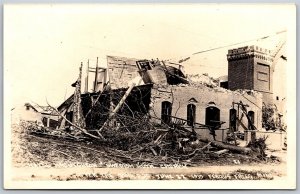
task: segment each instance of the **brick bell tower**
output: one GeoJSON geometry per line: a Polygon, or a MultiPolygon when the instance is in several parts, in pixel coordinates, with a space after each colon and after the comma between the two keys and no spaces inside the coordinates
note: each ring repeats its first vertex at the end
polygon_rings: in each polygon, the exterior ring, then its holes
{"type": "Polygon", "coordinates": [[[243,89],[254,90],[263,93],[263,101],[266,105],[272,103],[273,99],[272,97],[273,93],[273,71],[272,66],[273,58],[270,50],[264,49],[257,46],[248,46],[242,47],[235,49],[228,50],[227,58],[228,62],[228,89],[232,90],[243,89]]]}

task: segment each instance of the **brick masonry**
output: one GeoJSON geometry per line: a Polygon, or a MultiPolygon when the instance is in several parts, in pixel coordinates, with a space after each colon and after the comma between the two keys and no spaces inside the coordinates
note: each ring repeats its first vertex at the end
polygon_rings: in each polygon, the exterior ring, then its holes
{"type": "Polygon", "coordinates": [[[153,83],[164,85],[167,85],[167,78],[162,66],[157,66],[152,69],[153,70],[148,70],[147,73],[149,75],[152,82],[153,83]]]}
{"type": "MultiPolygon", "coordinates": [[[[187,119],[187,104],[194,104],[196,107],[196,118],[195,122],[205,124],[205,113],[209,102],[214,102],[217,108],[220,109],[220,120],[227,122],[221,126],[224,129],[229,128],[229,112],[232,107],[232,102],[238,102],[242,101],[245,104],[249,105],[248,111],[253,111],[255,116],[254,124],[259,130],[261,127],[261,121],[262,115],[261,111],[262,103],[262,94],[254,92],[250,95],[236,91],[227,90],[219,87],[211,88],[201,84],[196,86],[187,84],[172,85],[168,85],[166,81],[166,77],[162,69],[158,67],[146,72],[149,79],[154,83],[151,93],[150,113],[152,121],[157,123],[161,123],[161,106],[163,101],[168,101],[172,103],[172,115],[180,118],[187,119]]],[[[138,59],[108,56],[107,60],[112,88],[124,88],[128,87],[128,82],[134,78],[140,76],[136,62],[138,59]]],[[[230,82],[238,87],[238,81],[246,79],[247,89],[253,88],[253,79],[254,75],[249,76],[245,74],[245,68],[239,68],[241,66],[239,61],[233,61],[231,66],[234,70],[229,70],[233,75],[236,82],[230,82]]],[[[219,142],[225,140],[228,129],[226,130],[216,130],[216,138],[219,142]]],[[[254,59],[242,59],[244,64],[248,64],[248,72],[253,72],[254,70],[254,59]]],[[[212,137],[207,129],[200,129],[195,132],[209,139],[212,139],[212,137]]],[[[242,117],[242,113],[240,110],[240,117],[243,124],[248,128],[248,122],[245,115],[242,117]]],[[[245,129],[240,125],[238,125],[238,130],[242,131],[245,129]]]]}
{"type": "Polygon", "coordinates": [[[128,83],[136,77],[141,75],[138,72],[138,68],[135,62],[139,60],[139,59],[121,57],[111,56],[107,56],[107,62],[109,78],[112,89],[123,88],[124,88],[128,87],[128,83]]]}
{"type": "Polygon", "coordinates": [[[227,55],[228,63],[228,88],[231,90],[244,89],[248,89],[257,91],[263,93],[263,101],[268,104],[273,102],[272,96],[273,92],[273,65],[272,67],[273,58],[270,54],[270,50],[265,49],[255,46],[248,46],[235,49],[229,50],[227,55]]]}
{"type": "Polygon", "coordinates": [[[241,89],[253,89],[254,85],[254,78],[253,80],[254,74],[254,67],[253,62],[254,64],[254,59],[252,58],[248,58],[246,59],[242,59],[231,61],[229,62],[228,67],[228,88],[232,90],[241,89]]]}
{"type": "MultiPolygon", "coordinates": [[[[249,95],[245,93],[241,93],[220,88],[211,88],[204,86],[176,85],[161,86],[155,85],[152,90],[151,95],[151,106],[150,114],[154,122],[160,123],[161,121],[155,117],[161,118],[161,105],[163,101],[173,102],[172,111],[172,115],[180,118],[187,119],[187,105],[191,103],[196,105],[196,122],[198,123],[205,124],[205,111],[207,107],[209,102],[213,102],[217,105],[215,106],[220,109],[220,120],[227,122],[221,126],[223,128],[229,128],[229,112],[232,107],[232,102],[239,102],[241,101],[245,104],[249,105],[247,111],[253,111],[255,115],[254,124],[258,129],[261,129],[261,122],[262,114],[261,110],[262,104],[262,97],[260,93],[253,93],[253,95],[249,95]]],[[[226,134],[228,130],[217,130],[216,133],[217,134],[216,138],[218,141],[222,141],[226,139],[226,134]]],[[[209,131],[204,129],[198,129],[197,133],[207,138],[211,139],[212,137],[209,133],[209,131]]],[[[245,116],[243,116],[242,121],[247,128],[248,122],[245,116]]],[[[245,129],[240,125],[237,130],[243,131],[245,129]]],[[[242,113],[240,112],[240,118],[242,113]]]]}

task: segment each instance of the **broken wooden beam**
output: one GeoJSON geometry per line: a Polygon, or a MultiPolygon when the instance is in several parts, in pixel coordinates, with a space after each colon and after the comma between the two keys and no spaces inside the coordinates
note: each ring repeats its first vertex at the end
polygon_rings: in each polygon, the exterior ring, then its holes
{"type": "Polygon", "coordinates": [[[206,143],[211,142],[211,146],[216,147],[222,149],[229,149],[227,150],[239,153],[247,154],[251,153],[252,150],[249,148],[245,147],[241,147],[233,145],[227,144],[221,142],[215,141],[210,141],[210,140],[203,138],[201,138],[198,140],[206,143]]]}
{"type": "Polygon", "coordinates": [[[121,99],[118,104],[114,109],[109,115],[109,117],[102,126],[99,130],[100,131],[102,131],[105,126],[107,125],[110,120],[118,111],[124,103],[127,98],[131,92],[133,88],[137,85],[139,85],[142,79],[140,78],[138,82],[138,83],[133,82],[127,90],[126,92],[121,99]]]}
{"type": "Polygon", "coordinates": [[[155,151],[153,147],[150,147],[150,149],[154,155],[155,156],[157,156],[157,152],[155,151]]]}
{"type": "Polygon", "coordinates": [[[214,155],[218,157],[223,154],[228,152],[230,150],[226,149],[222,149],[224,150],[220,150],[218,151],[213,153],[214,155]]]}
{"type": "Polygon", "coordinates": [[[74,127],[78,129],[85,134],[91,137],[98,139],[102,138],[104,141],[105,139],[100,133],[99,135],[100,137],[94,135],[89,133],[85,128],[80,128],[82,127],[78,126],[70,121],[55,108],[53,106],[49,105],[49,103],[47,102],[49,107],[50,107],[58,114],[67,122],[74,127]]]}
{"type": "Polygon", "coordinates": [[[82,128],[85,128],[86,124],[85,121],[85,117],[84,119],[81,105],[81,84],[82,68],[83,64],[81,62],[81,65],[79,69],[79,78],[78,76],[76,87],[74,93],[74,97],[73,102],[74,106],[73,111],[73,119],[72,117],[73,123],[77,126],[78,126],[82,128]]]}
{"type": "Polygon", "coordinates": [[[98,56],[97,58],[96,67],[95,74],[94,87],[93,89],[95,93],[96,91],[97,93],[96,89],[97,91],[97,87],[98,73],[98,56]]]}

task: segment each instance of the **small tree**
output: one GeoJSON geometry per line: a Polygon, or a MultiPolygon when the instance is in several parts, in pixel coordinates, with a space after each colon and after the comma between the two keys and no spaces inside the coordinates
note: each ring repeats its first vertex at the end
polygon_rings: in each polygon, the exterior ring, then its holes
{"type": "Polygon", "coordinates": [[[273,104],[271,105],[264,105],[262,108],[262,126],[267,130],[281,130],[286,131],[286,125],[283,123],[281,118],[282,116],[278,111],[277,106],[273,104]]]}

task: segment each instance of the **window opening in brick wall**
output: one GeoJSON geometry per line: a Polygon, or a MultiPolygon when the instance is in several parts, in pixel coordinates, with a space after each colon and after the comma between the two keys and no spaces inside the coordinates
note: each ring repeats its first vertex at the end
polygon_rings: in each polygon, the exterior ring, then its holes
{"type": "Polygon", "coordinates": [[[169,124],[171,120],[171,117],[170,117],[172,113],[172,106],[171,102],[167,101],[163,101],[161,105],[162,106],[161,109],[161,115],[162,123],[169,124]]]}
{"type": "Polygon", "coordinates": [[[207,125],[217,128],[219,128],[220,120],[220,111],[217,107],[213,106],[210,106],[206,108],[205,123],[207,125]]]}
{"type": "Polygon", "coordinates": [[[236,125],[237,114],[237,110],[235,109],[230,109],[229,114],[229,124],[230,130],[231,128],[234,132],[235,131],[237,130],[236,125]]]}
{"type": "Polygon", "coordinates": [[[193,104],[188,104],[187,107],[187,125],[191,126],[195,126],[194,125],[196,118],[196,106],[193,104]]]}
{"type": "MultiPolygon", "coordinates": [[[[249,111],[248,114],[249,120],[250,118],[251,123],[254,124],[254,117],[255,115],[253,111],[249,111]]],[[[251,129],[251,125],[249,122],[248,124],[248,129],[252,130],[251,129]]]]}

